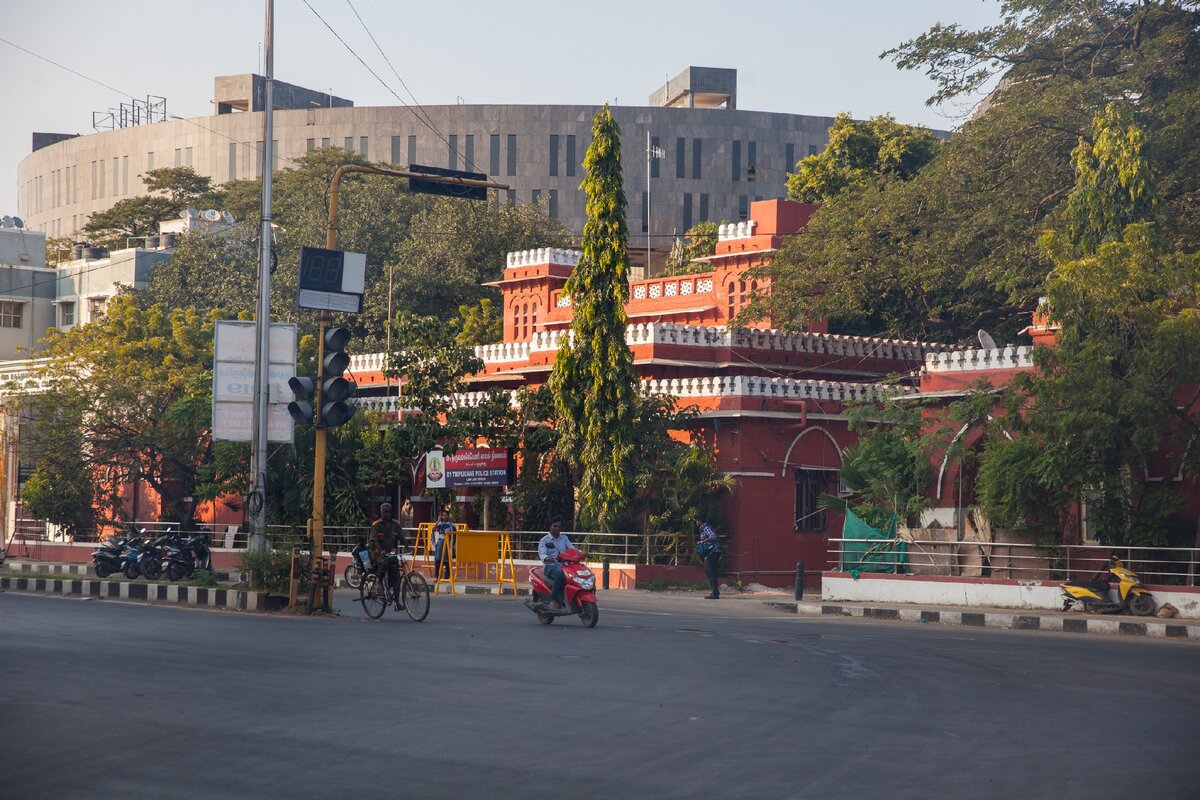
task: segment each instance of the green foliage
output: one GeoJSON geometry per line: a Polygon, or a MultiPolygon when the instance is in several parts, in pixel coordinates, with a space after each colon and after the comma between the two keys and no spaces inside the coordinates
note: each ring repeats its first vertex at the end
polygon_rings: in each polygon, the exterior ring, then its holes
{"type": "Polygon", "coordinates": [[[201,569],[197,569],[192,574],[188,582],[189,585],[197,587],[215,588],[219,585],[214,574],[211,570],[201,569]]]}
{"type": "MultiPolygon", "coordinates": [[[[143,309],[157,304],[174,309],[192,309],[204,316],[215,310],[227,317],[253,318],[257,293],[257,231],[251,224],[237,223],[232,230],[214,234],[195,232],[180,238],[174,248],[170,259],[156,264],[148,286],[134,294],[143,309]]],[[[295,307],[292,301],[284,309],[295,307]]],[[[290,316],[285,313],[276,317],[290,316]]]]}
{"type": "Polygon", "coordinates": [[[824,203],[850,188],[891,180],[908,181],[934,157],[939,145],[937,138],[927,129],[899,124],[889,115],[874,117],[866,121],[855,121],[846,113],[838,115],[828,132],[828,144],[822,153],[803,158],[795,165],[796,173],[788,175],[788,198],[808,203],[824,203]]]}
{"type": "Polygon", "coordinates": [[[213,189],[210,178],[198,175],[190,167],[173,167],[148,171],[143,177],[147,189],[151,194],[122,199],[103,211],[91,215],[82,231],[92,243],[115,249],[125,248],[127,237],[141,237],[157,233],[159,222],[177,218],[180,211],[191,205],[211,207],[221,205],[222,195],[213,189]]]}
{"type": "Polygon", "coordinates": [[[1153,475],[1168,476],[1194,469],[1197,457],[1187,445],[1200,431],[1200,398],[1192,388],[1200,383],[1200,255],[1161,251],[1145,223],[1128,226],[1121,240],[1101,244],[1094,255],[1074,257],[1072,244],[1049,236],[1046,245],[1057,265],[1046,286],[1051,311],[1062,327],[1059,347],[1037,352],[1038,372],[1019,376],[1001,424],[1007,436],[994,431],[981,455],[977,490],[983,511],[1002,523],[1024,521],[1041,533],[1057,535],[1081,498],[1088,498],[1088,514],[1106,543],[1163,544],[1181,499],[1168,483],[1147,479],[1153,475]]]}
{"type": "Polygon", "coordinates": [[[484,297],[475,305],[460,305],[458,309],[459,317],[451,322],[456,330],[455,340],[459,344],[467,347],[501,342],[503,338],[503,310],[493,303],[492,299],[484,297]]]}
{"type": "Polygon", "coordinates": [[[250,588],[255,591],[262,591],[277,594],[287,594],[290,590],[291,564],[291,551],[283,549],[266,549],[254,551],[250,550],[243,551],[240,561],[240,569],[249,575],[250,588]]]}
{"type": "Polygon", "coordinates": [[[758,273],[773,278],[772,295],[755,303],[751,313],[770,314],[776,324],[802,328],[810,318],[827,319],[839,332],[951,341],[967,340],[981,325],[1009,341],[1027,324],[1053,263],[1037,243],[1046,228],[1064,229],[1066,199],[1077,183],[1070,156],[1081,138],[1090,139],[1094,114],[1115,98],[1130,98],[1145,136],[1145,148],[1154,153],[1159,211],[1172,224],[1163,231],[1166,247],[1190,253],[1200,244],[1200,216],[1191,212],[1200,202],[1200,159],[1196,156],[1194,119],[1200,112],[1200,76],[1193,56],[1200,44],[1200,15],[1194,3],[1126,2],[1067,4],[1045,0],[1006,2],[1001,25],[975,31],[940,25],[889,53],[902,68],[926,70],[940,86],[933,101],[946,101],[973,90],[999,71],[1006,76],[983,109],[964,125],[911,180],[879,180],[846,189],[825,202],[801,236],[792,237],[772,263],[758,273]]]}
{"type": "Polygon", "coordinates": [[[857,443],[843,452],[842,481],[854,494],[852,501],[854,513],[875,527],[887,527],[892,519],[909,526],[918,524],[921,512],[929,505],[925,494],[934,477],[930,458],[936,445],[924,434],[920,406],[912,403],[885,402],[852,406],[846,410],[848,425],[859,437],[857,443]]]}
{"type": "MultiPolygon", "coordinates": [[[[31,446],[42,453],[77,434],[87,446],[76,449],[81,464],[60,472],[55,491],[66,491],[74,475],[88,476],[103,517],[116,518],[124,512],[117,498],[122,482],[140,477],[163,498],[163,517],[182,521],[185,511],[183,497],[198,493],[201,466],[210,460],[212,445],[209,435],[213,322],[190,310],[168,311],[160,305],[142,309],[126,294],[111,299],[102,318],[64,333],[51,331],[43,354],[49,359],[42,372],[49,385],[43,401],[60,409],[60,413],[44,414],[34,429],[31,446]]],[[[209,479],[223,490],[232,476],[211,474],[209,479]]]]}
{"type": "Polygon", "coordinates": [[[77,405],[61,405],[34,398],[29,411],[39,423],[30,443],[37,455],[37,466],[21,490],[21,501],[26,511],[35,518],[44,519],[63,528],[70,537],[93,527],[95,521],[93,481],[83,455],[85,449],[77,405]]]}
{"type": "Polygon", "coordinates": [[[1066,234],[1084,252],[1093,252],[1102,242],[1118,240],[1127,225],[1147,218],[1155,203],[1155,198],[1145,133],[1132,121],[1132,112],[1127,104],[1112,102],[1093,121],[1090,142],[1081,138],[1072,155],[1077,181],[1066,201],[1066,234]]]}
{"type": "Polygon", "coordinates": [[[628,258],[628,231],[625,217],[626,203],[621,172],[620,131],[607,104],[594,116],[593,137],[584,160],[586,175],[582,187],[587,197],[587,215],[582,238],[582,257],[564,288],[574,302],[573,341],[563,340],[550,380],[560,425],[559,454],[579,469],[578,500],[582,519],[610,531],[628,503],[630,493],[631,425],[634,413],[636,376],[633,370],[632,355],[625,341],[628,258]]]}
{"type": "Polygon", "coordinates": [[[668,258],[667,266],[671,274],[689,274],[712,271],[711,264],[696,259],[714,255],[718,239],[718,224],[711,221],[701,221],[688,230],[683,240],[678,239],[668,258]]]}

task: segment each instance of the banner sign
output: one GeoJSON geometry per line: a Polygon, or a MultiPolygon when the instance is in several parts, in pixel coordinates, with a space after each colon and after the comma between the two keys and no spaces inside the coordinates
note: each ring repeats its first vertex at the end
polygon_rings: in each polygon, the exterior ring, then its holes
{"type": "MultiPolygon", "coordinates": [[[[214,333],[212,427],[214,440],[253,441],[254,380],[256,341],[255,323],[244,321],[216,321],[214,333]]],[[[290,443],[293,439],[293,421],[286,408],[293,397],[287,382],[296,372],[296,325],[292,323],[272,323],[269,338],[268,441],[290,443]]]]}
{"type": "Polygon", "coordinates": [[[426,457],[426,487],[430,489],[463,486],[481,487],[511,485],[515,480],[515,468],[510,452],[507,448],[472,448],[459,450],[450,456],[444,456],[440,450],[429,451],[426,457]]]}

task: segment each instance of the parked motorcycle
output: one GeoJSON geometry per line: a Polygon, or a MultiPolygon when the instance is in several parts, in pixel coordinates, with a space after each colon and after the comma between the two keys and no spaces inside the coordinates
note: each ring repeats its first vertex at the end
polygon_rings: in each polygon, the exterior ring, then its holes
{"type": "Polygon", "coordinates": [[[583,562],[586,554],[575,548],[569,548],[557,556],[566,579],[565,590],[565,606],[559,610],[552,606],[551,582],[546,578],[542,567],[535,567],[529,572],[530,597],[524,604],[533,611],[541,623],[549,625],[559,616],[578,616],[586,627],[594,627],[598,621],[598,609],[595,591],[595,575],[583,562]]]}
{"type": "Polygon", "coordinates": [[[211,554],[208,546],[209,538],[206,533],[182,539],[168,546],[162,557],[162,569],[169,581],[177,581],[189,578],[197,569],[211,570],[211,554]]]}
{"type": "Polygon", "coordinates": [[[1067,581],[1060,584],[1064,597],[1063,612],[1077,604],[1082,605],[1084,611],[1093,611],[1101,613],[1120,613],[1126,610],[1137,616],[1150,616],[1156,611],[1157,603],[1151,593],[1144,587],[1136,574],[1126,568],[1116,554],[1112,554],[1107,562],[1090,581],[1067,581]],[[1113,601],[1110,595],[1111,581],[1114,576],[1118,582],[1118,601],[1113,601]]]}
{"type": "Polygon", "coordinates": [[[105,578],[124,569],[120,559],[128,541],[126,538],[113,536],[100,543],[92,553],[92,565],[98,578],[105,578]]]}
{"type": "Polygon", "coordinates": [[[140,547],[141,553],[137,563],[143,575],[150,580],[156,580],[160,578],[163,572],[162,564],[165,551],[180,541],[177,533],[170,531],[152,541],[147,541],[140,547]]]}
{"type": "Polygon", "coordinates": [[[147,541],[144,537],[140,536],[128,539],[119,556],[121,571],[128,580],[135,580],[141,576],[140,562],[143,555],[143,548],[147,541]]]}

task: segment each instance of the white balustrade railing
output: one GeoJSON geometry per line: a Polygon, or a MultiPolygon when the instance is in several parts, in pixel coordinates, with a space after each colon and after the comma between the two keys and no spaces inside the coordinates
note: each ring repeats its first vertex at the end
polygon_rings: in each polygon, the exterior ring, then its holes
{"type": "Polygon", "coordinates": [[[1028,369],[1034,367],[1032,346],[1008,346],[1000,348],[978,349],[927,353],[925,357],[925,367],[928,372],[992,370],[1005,369],[1028,369]]]}
{"type": "Polygon", "coordinates": [[[804,400],[808,399],[838,402],[878,400],[888,396],[915,394],[917,389],[909,387],[875,384],[751,376],[708,377],[643,381],[639,386],[643,394],[681,397],[724,397],[733,396],[804,400]]]}

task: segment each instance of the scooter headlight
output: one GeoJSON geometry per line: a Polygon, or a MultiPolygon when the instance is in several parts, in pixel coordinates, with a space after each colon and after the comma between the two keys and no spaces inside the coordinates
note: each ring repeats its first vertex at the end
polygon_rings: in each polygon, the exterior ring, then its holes
{"type": "Polygon", "coordinates": [[[589,574],[589,577],[576,576],[573,581],[582,589],[590,590],[595,588],[595,578],[589,574]]]}

